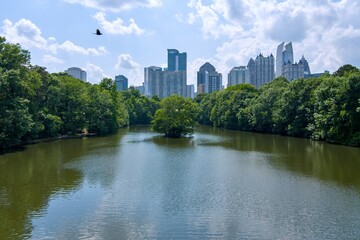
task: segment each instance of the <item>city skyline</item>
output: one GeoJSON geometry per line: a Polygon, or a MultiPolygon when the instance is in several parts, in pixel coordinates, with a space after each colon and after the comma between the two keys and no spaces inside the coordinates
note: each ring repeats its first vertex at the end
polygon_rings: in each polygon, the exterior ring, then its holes
{"type": "Polygon", "coordinates": [[[328,0],[298,2],[291,0],[280,1],[266,0],[245,1],[215,0],[206,1],[190,0],[182,2],[171,0],[108,1],[106,2],[70,0],[35,0],[25,1],[16,0],[4,2],[0,10],[1,16],[0,36],[5,36],[8,42],[21,44],[22,48],[30,51],[32,64],[46,67],[49,72],[61,72],[70,67],[78,67],[87,72],[88,82],[97,83],[104,77],[113,77],[120,74],[128,77],[130,85],[140,86],[144,80],[144,68],[153,65],[165,68],[167,59],[164,51],[171,48],[180,49],[187,53],[187,84],[196,84],[196,74],[201,65],[208,61],[216,67],[217,71],[225,75],[235,66],[245,66],[250,58],[262,53],[265,57],[271,54],[276,55],[276,47],[282,42],[291,42],[295,50],[293,58],[297,60],[305,56],[313,72],[336,71],[341,65],[350,64],[359,67],[360,41],[360,15],[360,3],[355,0],[332,1],[328,0]],[[104,35],[98,36],[93,34],[98,27],[104,35]]]}

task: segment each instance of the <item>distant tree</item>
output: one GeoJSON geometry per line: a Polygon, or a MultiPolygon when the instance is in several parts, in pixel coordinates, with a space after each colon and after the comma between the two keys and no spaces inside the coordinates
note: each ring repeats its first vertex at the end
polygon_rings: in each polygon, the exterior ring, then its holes
{"type": "Polygon", "coordinates": [[[122,100],[125,104],[127,110],[129,114],[129,125],[144,124],[150,124],[156,111],[159,107],[160,99],[156,96],[152,97],[151,99],[141,94],[139,90],[135,89],[134,87],[130,87],[128,90],[122,91],[120,93],[122,100]]]}
{"type": "Polygon", "coordinates": [[[197,112],[197,105],[190,99],[179,96],[174,95],[163,99],[160,103],[160,108],[156,111],[152,127],[154,131],[165,134],[166,137],[172,137],[177,138],[183,135],[192,135],[194,132],[194,128],[196,124],[197,112]]]}
{"type": "Polygon", "coordinates": [[[333,73],[333,76],[340,77],[347,76],[351,74],[352,73],[360,73],[360,70],[354,66],[351,65],[351,64],[348,64],[341,66],[337,71],[333,73]]]}

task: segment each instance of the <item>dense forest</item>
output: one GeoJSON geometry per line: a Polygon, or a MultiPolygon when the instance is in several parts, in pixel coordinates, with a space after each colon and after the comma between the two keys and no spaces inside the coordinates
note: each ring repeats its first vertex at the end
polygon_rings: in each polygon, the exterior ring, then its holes
{"type": "MultiPolygon", "coordinates": [[[[44,67],[30,65],[30,53],[19,45],[7,43],[4,37],[0,37],[0,151],[39,139],[53,138],[60,136],[87,133],[107,134],[115,132],[118,128],[129,125],[155,123],[154,117],[156,112],[161,106],[159,97],[148,98],[132,87],[129,90],[118,92],[113,80],[105,78],[98,84],[85,83],[64,73],[48,73],[44,67]]],[[[197,120],[200,124],[209,125],[222,128],[269,133],[309,138],[354,146],[360,146],[360,70],[350,65],[345,65],[331,75],[326,74],[319,78],[300,79],[289,82],[284,78],[280,77],[258,89],[246,84],[229,87],[224,90],[207,94],[201,94],[194,98],[197,120]]],[[[176,101],[184,101],[176,97],[176,101]]]]}
{"type": "Polygon", "coordinates": [[[72,135],[86,131],[101,134],[113,133],[120,127],[128,125],[129,121],[129,115],[125,105],[121,100],[121,96],[117,91],[115,85],[111,79],[103,79],[100,84],[93,85],[74,78],[64,73],[50,74],[42,67],[29,65],[30,55],[28,51],[21,49],[20,45],[6,43],[5,38],[0,37],[0,150],[11,148],[37,139],[50,138],[65,135],[72,135]]]}

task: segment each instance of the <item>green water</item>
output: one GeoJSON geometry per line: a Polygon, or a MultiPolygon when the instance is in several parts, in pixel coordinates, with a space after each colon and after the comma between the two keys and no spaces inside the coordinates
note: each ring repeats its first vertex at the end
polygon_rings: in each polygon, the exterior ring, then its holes
{"type": "Polygon", "coordinates": [[[65,140],[27,146],[25,150],[0,156],[0,239],[360,239],[360,149],[322,143],[301,139],[200,127],[192,138],[180,139],[164,139],[143,126],[120,130],[115,136],[65,140]]]}

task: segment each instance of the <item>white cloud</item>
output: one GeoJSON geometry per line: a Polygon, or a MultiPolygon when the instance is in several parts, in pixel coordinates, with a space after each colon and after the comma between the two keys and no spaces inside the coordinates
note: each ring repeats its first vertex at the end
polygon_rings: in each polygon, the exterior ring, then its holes
{"type": "Polygon", "coordinates": [[[93,84],[101,83],[100,82],[101,80],[105,78],[112,78],[112,77],[104,73],[104,70],[100,67],[92,63],[88,62],[87,62],[86,66],[84,69],[87,73],[87,81],[93,84]]]}
{"type": "Polygon", "coordinates": [[[135,62],[129,54],[121,54],[118,56],[118,60],[115,66],[115,69],[121,73],[118,74],[121,74],[125,76],[129,79],[129,85],[131,85],[140,86],[142,83],[144,78],[143,74],[143,70],[141,68],[139,63],[135,62]]]}
{"type": "Polygon", "coordinates": [[[226,74],[235,65],[246,65],[250,57],[256,57],[261,51],[266,55],[271,53],[275,54],[276,46],[283,41],[292,41],[294,46],[295,60],[299,60],[303,53],[307,59],[313,72],[321,72],[327,69],[331,71],[337,70],[342,64],[351,63],[359,66],[360,62],[357,57],[360,53],[360,38],[359,34],[360,28],[360,2],[356,0],[341,0],[337,1],[321,0],[313,1],[281,0],[218,0],[206,1],[207,5],[200,0],[189,0],[188,5],[191,10],[188,19],[188,24],[200,24],[204,38],[224,39],[223,36],[229,37],[217,50],[216,59],[218,59],[219,70],[226,74]]]}
{"type": "Polygon", "coordinates": [[[64,61],[58,58],[51,55],[44,55],[42,59],[42,61],[48,65],[55,64],[63,64],[64,62],[64,61]]]}
{"type": "Polygon", "coordinates": [[[3,25],[2,29],[4,34],[9,42],[14,43],[19,43],[23,46],[27,48],[35,47],[37,48],[46,49],[47,45],[47,40],[41,36],[41,30],[33,23],[29,20],[25,19],[20,19],[18,22],[14,23],[7,19],[3,20],[3,25]]]}
{"type": "Polygon", "coordinates": [[[144,31],[143,29],[139,28],[134,19],[132,19],[131,17],[129,26],[125,26],[123,20],[119,18],[111,22],[111,21],[106,20],[105,16],[107,16],[102,12],[98,12],[94,17],[99,23],[101,25],[105,32],[112,34],[132,34],[141,35],[144,31]]]}
{"type": "Polygon", "coordinates": [[[64,43],[60,44],[56,44],[54,45],[57,51],[58,50],[62,50],[69,53],[73,54],[92,55],[96,56],[103,55],[107,54],[107,49],[106,51],[105,47],[100,47],[96,49],[94,48],[84,48],[80,46],[76,45],[70,41],[65,41],[64,43]]]}
{"type": "Polygon", "coordinates": [[[58,43],[54,37],[50,37],[46,40],[42,35],[41,30],[35,24],[29,20],[25,19],[20,19],[18,22],[14,23],[7,19],[3,20],[3,28],[2,26],[3,33],[8,41],[12,43],[19,43],[22,47],[29,48],[35,48],[44,50],[49,51],[54,54],[58,54],[58,51],[62,51],[73,54],[90,55],[96,56],[103,55],[108,53],[105,47],[102,46],[97,48],[86,48],[79,46],[68,40],[62,43],[58,43]]]}
{"type": "Polygon", "coordinates": [[[118,56],[118,60],[115,66],[115,69],[119,70],[122,69],[135,69],[140,67],[140,65],[134,61],[130,55],[128,54],[121,54],[118,56]]]}
{"type": "Polygon", "coordinates": [[[124,10],[126,10],[138,7],[148,7],[148,8],[161,6],[162,2],[161,0],[131,0],[133,1],[127,0],[108,0],[104,1],[92,0],[63,0],[63,1],[75,4],[80,4],[87,7],[92,8],[94,8],[103,11],[109,11],[118,12],[124,10]]]}

